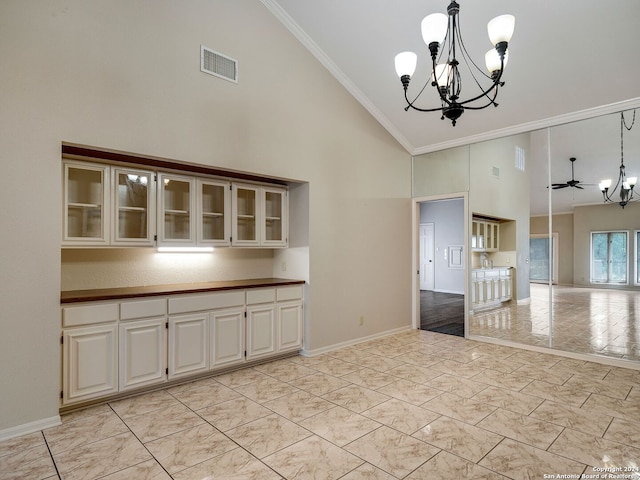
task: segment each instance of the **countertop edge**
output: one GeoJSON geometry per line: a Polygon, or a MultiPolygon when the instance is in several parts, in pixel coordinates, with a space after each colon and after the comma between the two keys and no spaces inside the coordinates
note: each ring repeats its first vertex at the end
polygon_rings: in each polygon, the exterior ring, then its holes
{"type": "Polygon", "coordinates": [[[148,297],[212,292],[229,290],[284,286],[291,285],[306,284],[304,280],[273,278],[254,279],[177,284],[97,289],[85,290],[76,290],[62,291],[60,295],[60,303],[65,304],[148,297]]]}

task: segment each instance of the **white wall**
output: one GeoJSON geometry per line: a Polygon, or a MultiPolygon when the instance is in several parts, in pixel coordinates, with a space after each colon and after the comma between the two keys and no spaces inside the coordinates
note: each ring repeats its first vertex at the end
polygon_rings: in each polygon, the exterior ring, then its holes
{"type": "MultiPolygon", "coordinates": [[[[0,56],[2,60],[0,126],[0,163],[3,167],[0,266],[3,275],[0,301],[2,305],[0,433],[55,418],[58,412],[61,261],[61,141],[65,141],[281,177],[308,181],[308,240],[292,248],[291,257],[297,266],[291,276],[309,274],[307,349],[314,350],[411,324],[411,248],[410,157],[400,146],[277,21],[258,0],[137,0],[59,0],[55,2],[6,0],[0,4],[0,56]],[[199,53],[201,44],[239,60],[239,85],[199,72],[199,53]]],[[[154,275],[150,258],[137,257],[135,267],[154,275]]],[[[270,268],[277,269],[281,254],[277,253],[270,268]]]]}

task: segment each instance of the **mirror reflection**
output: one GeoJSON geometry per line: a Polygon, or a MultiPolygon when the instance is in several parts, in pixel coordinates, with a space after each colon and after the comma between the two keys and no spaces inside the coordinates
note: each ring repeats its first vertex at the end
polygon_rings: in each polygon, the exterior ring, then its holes
{"type": "MultiPolygon", "coordinates": [[[[640,362],[639,290],[640,283],[640,202],[632,187],[640,173],[640,117],[635,125],[633,109],[588,119],[515,136],[470,145],[468,161],[469,195],[469,269],[468,335],[636,362],[640,362]],[[605,179],[612,179],[608,194],[614,201],[605,203],[600,183],[605,179]],[[616,192],[611,193],[619,179],[622,160],[625,170],[616,192]],[[519,162],[524,162],[524,171],[519,172],[519,162]]],[[[437,181],[440,169],[430,163],[430,153],[414,158],[414,165],[431,172],[430,182],[437,181]]],[[[418,191],[419,178],[414,178],[414,191],[418,191]]]]}

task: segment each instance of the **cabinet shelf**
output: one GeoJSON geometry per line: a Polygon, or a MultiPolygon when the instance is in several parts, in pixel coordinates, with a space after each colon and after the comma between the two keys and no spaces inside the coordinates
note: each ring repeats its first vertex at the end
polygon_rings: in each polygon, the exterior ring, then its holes
{"type": "Polygon", "coordinates": [[[97,204],[76,203],[75,203],[67,203],[68,207],[71,208],[83,209],[84,208],[101,208],[101,205],[97,204]]]}
{"type": "Polygon", "coordinates": [[[218,212],[203,212],[202,215],[204,217],[210,217],[219,218],[224,216],[224,213],[218,212]]]}
{"type": "Polygon", "coordinates": [[[271,217],[266,217],[265,220],[268,221],[280,221],[281,219],[281,217],[275,217],[269,216],[271,217]]]}
{"type": "Polygon", "coordinates": [[[237,216],[238,219],[244,219],[251,220],[255,219],[255,215],[251,215],[239,214],[237,216]]]}
{"type": "Polygon", "coordinates": [[[118,208],[118,210],[124,212],[146,212],[148,208],[143,207],[123,206],[122,206],[118,208]]]}
{"type": "Polygon", "coordinates": [[[189,215],[189,211],[183,210],[173,210],[165,209],[164,212],[165,214],[174,215],[189,215]]]}

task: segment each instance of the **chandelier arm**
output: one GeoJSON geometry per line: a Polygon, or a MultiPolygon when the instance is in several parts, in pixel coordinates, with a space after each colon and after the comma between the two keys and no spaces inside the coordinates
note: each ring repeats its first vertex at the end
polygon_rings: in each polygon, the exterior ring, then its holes
{"type": "Polygon", "coordinates": [[[492,104],[496,106],[495,99],[498,93],[499,87],[503,85],[500,81],[502,74],[502,69],[494,81],[494,82],[488,89],[484,91],[480,94],[474,97],[464,101],[458,102],[460,105],[464,105],[466,109],[476,110],[485,108],[492,104]],[[475,101],[483,97],[487,97],[490,101],[487,105],[483,107],[479,107],[467,106],[466,104],[475,101]],[[489,95],[492,90],[496,90],[494,92],[493,99],[489,99],[490,95],[489,95]]]}

